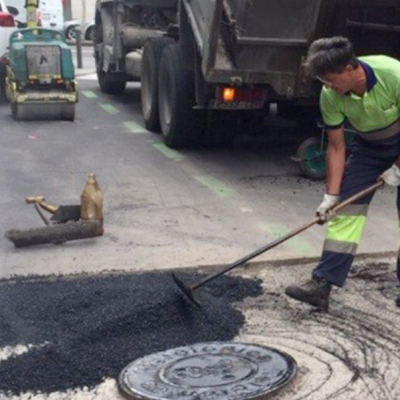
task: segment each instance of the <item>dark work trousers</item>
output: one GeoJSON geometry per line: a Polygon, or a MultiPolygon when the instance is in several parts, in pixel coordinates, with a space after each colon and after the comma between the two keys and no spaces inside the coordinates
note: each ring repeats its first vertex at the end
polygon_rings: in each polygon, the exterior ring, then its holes
{"type": "MultiPolygon", "coordinates": [[[[341,211],[329,222],[323,252],[318,265],[313,271],[313,278],[324,278],[331,283],[340,287],[344,285],[354,259],[366,219],[368,208],[375,193],[371,193],[341,211]]],[[[400,153],[400,132],[388,139],[377,141],[367,141],[356,136],[353,143],[351,154],[346,163],[340,194],[340,200],[342,201],[374,184],[382,173],[389,168],[397,159],[400,153]]],[[[400,187],[397,191],[397,210],[400,210],[400,187]]],[[[397,267],[397,276],[400,281],[400,260],[398,256],[397,267]]]]}

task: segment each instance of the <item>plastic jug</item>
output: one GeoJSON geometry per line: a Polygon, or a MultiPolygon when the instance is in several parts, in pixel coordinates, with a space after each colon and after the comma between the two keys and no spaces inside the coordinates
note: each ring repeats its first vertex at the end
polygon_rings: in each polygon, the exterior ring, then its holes
{"type": "Polygon", "coordinates": [[[83,191],[81,195],[81,212],[80,216],[82,220],[98,220],[101,224],[101,228],[98,235],[102,235],[104,233],[103,224],[103,195],[101,190],[98,185],[95,174],[91,173],[88,177],[86,184],[83,191]]]}

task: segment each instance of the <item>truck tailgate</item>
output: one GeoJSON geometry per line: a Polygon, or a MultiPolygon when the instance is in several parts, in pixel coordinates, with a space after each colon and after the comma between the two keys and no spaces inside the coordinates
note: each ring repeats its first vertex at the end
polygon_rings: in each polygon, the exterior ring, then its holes
{"type": "Polygon", "coordinates": [[[396,57],[400,56],[399,44],[400,34],[400,2],[392,0],[280,0],[276,1],[258,0],[183,0],[201,55],[203,74],[207,82],[241,82],[249,84],[270,84],[279,95],[288,96],[299,94],[307,95],[301,72],[301,64],[310,43],[319,37],[341,35],[349,37],[355,45],[356,54],[369,54],[384,53],[396,57]]]}

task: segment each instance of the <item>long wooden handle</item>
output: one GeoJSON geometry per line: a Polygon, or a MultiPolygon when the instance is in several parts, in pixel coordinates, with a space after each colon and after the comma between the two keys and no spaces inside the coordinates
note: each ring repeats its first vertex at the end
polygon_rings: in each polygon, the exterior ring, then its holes
{"type": "Polygon", "coordinates": [[[367,188],[359,192],[340,203],[334,207],[333,206],[333,210],[336,212],[342,210],[342,209],[367,195],[375,191],[381,187],[385,185],[383,180],[379,180],[374,184],[367,188]]]}
{"type": "MultiPolygon", "coordinates": [[[[243,264],[261,254],[273,248],[306,230],[312,226],[320,222],[320,217],[315,217],[305,224],[270,243],[260,248],[227,266],[219,272],[208,276],[206,278],[190,287],[190,290],[195,290],[210,281],[243,264]]],[[[335,206],[333,209],[336,212],[342,209],[369,194],[375,191],[379,188],[384,185],[384,181],[381,180],[376,183],[352,196],[335,206]]]]}

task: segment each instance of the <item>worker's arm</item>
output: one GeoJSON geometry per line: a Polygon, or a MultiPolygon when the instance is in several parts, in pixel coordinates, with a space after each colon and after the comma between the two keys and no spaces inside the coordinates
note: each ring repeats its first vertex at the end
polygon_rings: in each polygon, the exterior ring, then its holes
{"type": "MultiPolygon", "coordinates": [[[[393,186],[400,186],[400,153],[397,159],[393,165],[383,173],[380,177],[385,183],[385,184],[393,186]]],[[[397,105],[397,107],[400,111],[400,79],[398,76],[397,78],[397,84],[394,91],[395,95],[395,101],[397,105]]]]}
{"type": "Polygon", "coordinates": [[[329,89],[324,86],[321,92],[320,101],[320,107],[323,119],[323,121],[327,127],[328,144],[326,160],[327,170],[327,178],[326,193],[332,195],[339,195],[342,178],[344,170],[345,160],[344,122],[346,117],[343,110],[342,99],[343,96],[340,96],[332,90],[329,89]]]}
{"type": "MultiPolygon", "coordinates": [[[[400,186],[400,153],[397,159],[391,167],[385,171],[384,172],[380,177],[385,183],[386,184],[392,186],[400,186]]],[[[396,86],[396,91],[395,91],[397,102],[397,106],[400,111],[400,79],[398,79],[398,83],[396,86]]]]}
{"type": "Polygon", "coordinates": [[[322,202],[317,209],[317,215],[320,217],[321,223],[326,222],[334,216],[332,209],[339,201],[340,189],[344,171],[345,163],[345,152],[346,152],[344,136],[344,128],[340,127],[332,130],[328,130],[328,146],[326,155],[327,173],[326,193],[325,194],[322,202]]]}
{"type": "Polygon", "coordinates": [[[345,157],[344,122],[346,117],[344,113],[343,99],[338,94],[324,86],[321,92],[320,101],[320,107],[324,122],[327,127],[328,145],[326,158],[327,172],[326,192],[322,202],[317,210],[317,215],[320,217],[321,223],[326,222],[334,216],[332,209],[339,201],[339,197],[345,164],[345,157]]]}
{"type": "Polygon", "coordinates": [[[339,195],[343,175],[345,166],[345,160],[346,148],[344,136],[344,130],[343,126],[333,130],[327,130],[328,144],[326,156],[327,176],[326,189],[326,193],[332,195],[339,195]]]}

